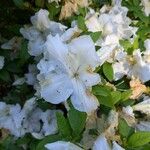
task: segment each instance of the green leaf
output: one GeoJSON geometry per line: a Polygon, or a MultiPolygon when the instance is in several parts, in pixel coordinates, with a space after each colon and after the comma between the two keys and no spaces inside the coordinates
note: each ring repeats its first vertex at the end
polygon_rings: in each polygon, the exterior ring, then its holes
{"type": "Polygon", "coordinates": [[[122,101],[128,100],[130,97],[132,93],[132,91],[131,90],[127,90],[127,91],[122,92],[121,97],[122,101]]]}
{"type": "Polygon", "coordinates": [[[51,143],[57,141],[62,140],[62,137],[58,134],[54,135],[50,135],[41,140],[38,144],[36,148],[36,150],[45,150],[45,147],[44,147],[47,143],[51,143]]]}
{"type": "Polygon", "coordinates": [[[90,35],[93,41],[96,42],[100,37],[102,32],[100,31],[98,32],[92,32],[90,35]]]}
{"type": "Polygon", "coordinates": [[[78,28],[82,30],[82,31],[86,31],[87,29],[86,25],[85,24],[85,20],[83,16],[78,16],[77,20],[78,28]]]}
{"type": "Polygon", "coordinates": [[[82,132],[85,126],[86,121],[86,117],[87,117],[86,113],[82,112],[79,111],[73,108],[69,110],[68,115],[69,122],[74,133],[78,135],[79,134],[82,132]]]}
{"type": "Polygon", "coordinates": [[[8,71],[4,70],[0,70],[0,79],[7,82],[11,81],[10,77],[10,73],[9,75],[8,71]]]}
{"type": "Polygon", "coordinates": [[[95,95],[107,96],[110,95],[111,91],[110,88],[106,87],[108,86],[103,86],[98,85],[94,86],[92,88],[92,93],[95,95]]]}
{"type": "Polygon", "coordinates": [[[124,49],[127,50],[132,47],[132,43],[131,45],[130,41],[126,40],[120,40],[119,42],[121,46],[123,46],[124,49]]]}
{"type": "Polygon", "coordinates": [[[121,103],[122,106],[125,107],[129,106],[130,105],[131,106],[136,102],[132,99],[128,99],[122,102],[121,103]]]}
{"type": "Polygon", "coordinates": [[[56,113],[57,119],[57,123],[60,134],[65,138],[67,138],[67,139],[71,137],[71,128],[68,120],[64,117],[62,113],[58,112],[56,113]]]}
{"type": "Polygon", "coordinates": [[[54,3],[46,3],[46,5],[48,9],[49,13],[49,17],[50,19],[55,20],[58,19],[57,14],[61,13],[60,12],[60,7],[58,7],[56,3],[52,2],[54,3]],[[57,19],[55,19],[55,18],[56,18],[57,19]]]}
{"type": "Polygon", "coordinates": [[[103,72],[106,77],[109,81],[112,81],[114,76],[112,65],[110,63],[106,62],[105,64],[104,62],[103,68],[103,72]]]}
{"type": "Polygon", "coordinates": [[[114,106],[111,94],[112,91],[111,91],[110,87],[104,86],[98,86],[100,85],[92,87],[92,92],[95,96],[96,94],[97,99],[99,100],[100,104],[102,104],[108,107],[114,108],[114,106]]]}
{"type": "Polygon", "coordinates": [[[19,58],[21,59],[20,63],[25,63],[26,61],[30,56],[27,50],[28,50],[27,46],[28,42],[24,40],[23,42],[22,40],[21,50],[19,52],[19,58]]]}
{"type": "Polygon", "coordinates": [[[24,5],[24,0],[13,0],[14,3],[17,7],[22,8],[24,5]]]}
{"type": "Polygon", "coordinates": [[[137,132],[131,135],[128,140],[127,143],[128,146],[131,147],[137,147],[142,146],[150,142],[150,132],[142,131],[138,131],[140,132],[137,132]]]}
{"type": "Polygon", "coordinates": [[[45,2],[44,0],[35,0],[35,5],[39,7],[43,7],[45,2]]]}
{"type": "Polygon", "coordinates": [[[118,127],[120,135],[124,138],[128,138],[130,135],[134,133],[134,129],[130,127],[124,119],[121,119],[120,118],[118,127]]]}
{"type": "Polygon", "coordinates": [[[81,14],[84,18],[86,16],[87,12],[87,8],[83,7],[84,8],[79,7],[78,9],[80,16],[81,14]]]}
{"type": "Polygon", "coordinates": [[[137,36],[134,41],[133,44],[133,49],[138,49],[139,47],[139,37],[137,36]]]}
{"type": "Polygon", "coordinates": [[[121,92],[117,91],[112,91],[111,93],[113,104],[115,104],[119,101],[121,100],[121,92]]]}
{"type": "Polygon", "coordinates": [[[114,104],[113,104],[111,95],[105,96],[101,96],[99,95],[95,97],[99,98],[98,99],[100,103],[101,104],[102,104],[108,107],[114,108],[114,104]]]}
{"type": "Polygon", "coordinates": [[[9,61],[9,62],[5,67],[7,71],[14,73],[19,73],[23,71],[23,69],[18,65],[20,65],[18,60],[13,60],[15,61],[9,61]]]}

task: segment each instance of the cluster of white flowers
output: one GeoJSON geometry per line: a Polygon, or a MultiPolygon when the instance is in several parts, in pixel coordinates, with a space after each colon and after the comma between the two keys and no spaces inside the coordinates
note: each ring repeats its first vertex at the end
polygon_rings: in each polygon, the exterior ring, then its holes
{"type": "Polygon", "coordinates": [[[49,13],[47,10],[41,10],[35,14],[36,15],[31,17],[31,21],[33,25],[34,26],[30,26],[32,27],[25,26],[25,28],[21,28],[20,31],[24,37],[25,38],[29,40],[28,46],[29,54],[33,56],[39,56],[43,51],[43,46],[46,40],[46,38],[49,34],[53,35],[60,34],[67,28],[65,26],[59,23],[53,22],[55,21],[50,21],[48,17],[49,13]]]}
{"type": "MultiPolygon", "coordinates": [[[[90,112],[94,110],[98,107],[99,103],[95,96],[90,93],[91,86],[98,84],[100,81],[100,76],[93,72],[99,64],[99,57],[97,56],[94,43],[90,37],[85,35],[74,39],[69,42],[69,40],[73,35],[74,33],[79,31],[76,25],[66,31],[63,31],[67,28],[59,23],[53,22],[48,19],[48,11],[44,10],[41,10],[34,15],[36,16],[31,17],[31,21],[33,25],[33,27],[23,28],[19,31],[29,40],[28,48],[30,54],[37,57],[42,53],[44,56],[38,63],[37,67],[40,71],[40,74],[37,75],[37,79],[39,80],[39,86],[36,86],[37,91],[45,100],[54,104],[57,104],[67,100],[71,95],[71,100],[75,108],[81,111],[90,112]]],[[[27,83],[30,84],[35,85],[35,75],[31,75],[31,72],[25,75],[27,78],[27,83]]]]}
{"type": "Polygon", "coordinates": [[[114,6],[112,6],[112,8],[105,6],[102,7],[100,11],[100,13],[95,13],[94,10],[90,10],[92,11],[86,16],[87,20],[86,21],[86,25],[89,31],[95,32],[100,31],[102,32],[102,38],[95,44],[101,47],[97,52],[100,58],[100,62],[102,65],[105,61],[109,61],[112,62],[113,57],[113,53],[119,49],[120,49],[120,47],[119,40],[124,39],[130,39],[131,36],[135,34],[136,30],[137,29],[130,26],[131,22],[131,20],[127,17],[127,13],[128,9],[126,7],[122,7],[120,3],[121,1],[119,2],[114,2],[114,6]]]}
{"type": "MultiPolygon", "coordinates": [[[[98,137],[93,146],[92,150],[126,150],[123,148],[114,141],[111,149],[111,145],[107,142],[107,138],[106,140],[105,136],[102,135],[98,137]]],[[[47,144],[44,146],[49,150],[57,150],[55,149],[60,150],[64,149],[73,150],[85,150],[80,147],[72,143],[63,141],[58,141],[53,143],[47,144]]]]}
{"type": "MultiPolygon", "coordinates": [[[[0,101],[0,128],[5,128],[9,130],[11,134],[17,137],[22,137],[27,133],[31,133],[36,138],[40,139],[48,135],[57,133],[57,129],[56,112],[61,110],[48,110],[44,112],[37,105],[37,99],[43,98],[46,101],[53,104],[66,103],[70,100],[74,108],[82,112],[86,112],[89,118],[86,121],[86,127],[81,141],[78,146],[72,143],[64,141],[59,141],[47,144],[44,146],[49,150],[60,150],[64,149],[71,150],[83,150],[83,148],[92,148],[94,150],[125,150],[118,144],[116,139],[111,139],[115,135],[118,128],[118,121],[120,117],[126,120],[127,123],[132,126],[138,131],[150,131],[150,97],[143,96],[143,101],[132,106],[128,106],[116,111],[111,110],[107,118],[101,116],[101,124],[100,122],[101,127],[97,127],[98,118],[92,116],[92,115],[100,105],[98,99],[92,93],[92,86],[102,84],[100,74],[95,71],[97,67],[101,67],[106,61],[112,64],[114,75],[113,81],[117,81],[125,76],[129,79],[137,79],[142,84],[150,80],[150,39],[145,39],[144,44],[145,52],[138,49],[134,49],[133,54],[128,54],[120,43],[120,40],[127,40],[132,43],[137,38],[136,31],[139,29],[131,26],[132,20],[127,16],[128,10],[126,7],[121,6],[121,0],[113,0],[112,6],[105,5],[96,13],[92,8],[88,8],[89,12],[85,15],[85,24],[88,32],[100,32],[102,33],[98,40],[94,43],[90,35],[79,35],[83,31],[78,28],[77,21],[73,21],[70,28],[58,22],[51,21],[49,18],[49,13],[47,10],[41,9],[33,16],[31,18],[32,25],[27,25],[20,29],[20,31],[24,38],[28,40],[28,51],[31,56],[34,56],[34,64],[29,64],[27,74],[26,72],[22,78],[15,76],[15,82],[11,85],[16,86],[25,83],[32,86],[36,90],[35,97],[27,100],[22,109],[19,104],[14,105],[10,105],[0,101]],[[147,115],[147,121],[143,120],[137,123],[135,116],[134,111],[139,111],[147,115]],[[100,135],[97,137],[92,139],[90,134],[87,132],[94,127],[98,128],[100,135]],[[93,139],[85,145],[84,144],[87,140],[93,139]],[[107,129],[102,130],[103,126],[107,126],[107,129]],[[96,120],[91,123],[91,118],[96,120]]],[[[1,48],[6,49],[19,49],[22,38],[14,37],[8,42],[2,45],[1,48]]],[[[150,15],[149,0],[143,0],[144,11],[146,16],[150,15]]],[[[0,69],[2,69],[4,65],[4,57],[0,55],[0,69]]],[[[55,2],[58,3],[62,0],[48,0],[49,3],[55,2]]]]}
{"type": "Polygon", "coordinates": [[[25,135],[27,133],[31,133],[34,137],[39,139],[43,138],[43,137],[51,134],[55,134],[57,131],[56,114],[57,110],[48,110],[44,112],[39,108],[37,106],[36,98],[32,98],[28,100],[27,100],[22,109],[19,104],[13,105],[7,104],[3,102],[0,102],[0,128],[4,128],[9,130],[11,134],[17,137],[21,137],[25,135]]]}

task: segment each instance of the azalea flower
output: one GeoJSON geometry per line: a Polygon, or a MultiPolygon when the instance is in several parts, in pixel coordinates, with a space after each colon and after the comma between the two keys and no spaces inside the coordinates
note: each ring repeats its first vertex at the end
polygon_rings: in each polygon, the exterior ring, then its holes
{"type": "Polygon", "coordinates": [[[85,22],[86,26],[88,29],[88,31],[94,32],[98,32],[103,30],[103,28],[98,19],[98,15],[97,12],[96,14],[94,10],[90,9],[90,12],[86,15],[86,19],[85,22]]]}
{"type": "Polygon", "coordinates": [[[23,136],[25,134],[25,130],[23,129],[21,123],[22,123],[23,115],[19,112],[21,112],[21,108],[19,104],[13,105],[7,105],[6,103],[2,102],[0,102],[0,128],[4,128],[9,130],[11,134],[15,135],[17,137],[23,136]]]}
{"type": "Polygon", "coordinates": [[[148,0],[142,0],[141,2],[144,8],[144,12],[146,16],[149,16],[150,14],[150,1],[148,0]]]}
{"type": "Polygon", "coordinates": [[[145,59],[145,55],[146,56],[143,52],[144,56],[142,56],[142,54],[139,49],[137,51],[136,49],[133,53],[133,58],[135,61],[133,65],[132,64],[132,69],[129,71],[128,76],[131,78],[132,77],[140,79],[143,83],[149,81],[150,79],[150,62],[147,62],[147,59],[145,59]]]}
{"type": "Polygon", "coordinates": [[[99,103],[95,96],[91,94],[90,90],[91,86],[98,84],[100,81],[100,76],[96,73],[93,72],[95,68],[99,65],[99,59],[96,53],[94,44],[90,36],[81,36],[72,40],[71,42],[67,44],[63,43],[58,35],[53,38],[50,34],[45,45],[46,51],[45,56],[40,62],[37,66],[41,73],[37,76],[40,83],[40,88],[41,86],[40,92],[42,97],[47,101],[56,104],[60,103],[67,100],[71,96],[72,103],[77,110],[86,112],[90,112],[94,110],[98,107],[99,103]]]}
{"type": "Polygon", "coordinates": [[[133,108],[129,105],[130,106],[123,107],[121,112],[119,112],[120,117],[124,119],[127,123],[129,126],[135,126],[136,122],[136,119],[133,112],[133,108]]]}
{"type": "Polygon", "coordinates": [[[74,38],[78,37],[80,35],[81,31],[77,26],[77,25],[74,26],[65,31],[61,36],[62,41],[67,42],[73,39],[74,38]]]}
{"type": "MultiPolygon", "coordinates": [[[[92,149],[93,150],[126,150],[123,148],[114,141],[112,143],[112,149],[111,146],[107,141],[107,140],[104,135],[102,135],[98,137],[96,141],[95,141],[93,146],[92,149]]],[[[61,149],[68,150],[83,150],[82,148],[72,143],[64,141],[55,141],[57,142],[50,143],[45,145],[45,146],[47,149],[48,150],[63,150],[61,149]]]]}
{"type": "Polygon", "coordinates": [[[112,66],[114,74],[114,81],[116,81],[120,79],[124,76],[127,75],[130,69],[130,63],[129,63],[127,58],[127,54],[122,47],[119,47],[118,50],[114,51],[114,56],[112,58],[114,59],[110,62],[112,62],[112,66]]]}
{"type": "Polygon", "coordinates": [[[21,137],[25,135],[26,133],[30,133],[36,138],[40,139],[47,135],[54,134],[57,132],[57,127],[56,114],[54,114],[58,111],[61,112],[58,110],[48,110],[44,112],[39,108],[37,107],[36,100],[35,98],[30,98],[32,99],[27,100],[22,109],[21,110],[21,106],[19,104],[13,105],[7,105],[6,103],[2,102],[0,102],[0,128],[4,128],[9,130],[11,134],[15,136],[16,137],[21,137]]]}
{"type": "MultiPolygon", "coordinates": [[[[119,4],[122,2],[115,2],[115,5],[110,9],[103,11],[103,13],[100,9],[101,13],[99,14],[95,13],[94,11],[90,11],[89,14],[87,14],[86,18],[86,22],[85,22],[88,29],[93,32],[102,31],[102,36],[106,37],[106,36],[114,34],[115,35],[120,39],[126,39],[130,38],[130,37],[133,33],[133,28],[129,26],[131,23],[131,21],[127,16],[128,9],[125,7],[123,7],[119,4]]],[[[104,7],[106,7],[105,5],[104,7]]]]}
{"type": "MultiPolygon", "coordinates": [[[[85,149],[90,149],[94,144],[97,138],[98,137],[94,134],[90,134],[90,130],[94,130],[97,131],[97,134],[102,135],[108,140],[111,141],[116,141],[120,142],[120,138],[117,134],[118,125],[119,113],[112,110],[111,110],[109,114],[107,115],[101,114],[101,117],[97,117],[97,115],[96,113],[92,113],[92,115],[89,115],[86,122],[85,131],[83,132],[83,136],[81,142],[82,146],[83,144],[85,149]]],[[[104,143],[103,141],[102,143],[104,143]]]]}
{"type": "Polygon", "coordinates": [[[25,26],[25,28],[21,28],[20,31],[21,33],[24,37],[25,38],[29,40],[28,47],[29,51],[28,51],[30,55],[35,56],[39,56],[43,51],[43,44],[45,43],[47,35],[51,34],[54,35],[58,34],[62,34],[63,32],[67,27],[59,23],[53,22],[55,21],[50,21],[48,16],[49,14],[50,13],[46,10],[40,9],[35,15],[31,17],[31,21],[33,25],[34,26],[29,27],[25,26]]]}
{"type": "Polygon", "coordinates": [[[148,131],[149,133],[150,129],[150,121],[141,121],[136,125],[136,129],[139,131],[148,131]]]}
{"type": "Polygon", "coordinates": [[[110,58],[111,60],[111,56],[114,50],[117,49],[117,45],[116,42],[120,41],[119,40],[117,36],[113,35],[110,35],[106,36],[106,38],[102,41],[101,42],[101,47],[97,52],[98,55],[100,59],[100,63],[101,65],[107,60],[108,62],[110,58]]]}
{"type": "Polygon", "coordinates": [[[4,65],[4,57],[2,56],[0,56],[0,69],[2,69],[4,65]]]}
{"type": "Polygon", "coordinates": [[[106,6],[103,7],[106,7],[101,9],[99,14],[94,12],[90,10],[89,14],[86,16],[86,20],[85,23],[89,31],[93,32],[102,31],[102,35],[100,39],[95,44],[101,47],[97,52],[100,58],[101,65],[106,61],[110,61],[108,60],[112,59],[113,53],[115,53],[116,50],[120,48],[119,40],[124,39],[130,39],[131,36],[135,34],[136,30],[137,29],[130,26],[131,22],[131,21],[127,16],[128,9],[126,7],[122,7],[121,5],[121,1],[113,1],[114,6],[111,8],[110,8],[106,6]]]}
{"type": "Polygon", "coordinates": [[[40,119],[43,124],[39,134],[42,138],[45,136],[51,135],[52,134],[56,134],[58,130],[57,127],[56,112],[62,112],[58,110],[59,111],[53,110],[48,110],[46,111],[41,113],[40,115],[40,119]]]}
{"type": "Polygon", "coordinates": [[[38,70],[35,64],[29,64],[28,66],[28,70],[29,72],[25,74],[26,83],[30,85],[35,85],[37,80],[36,77],[38,73],[38,70]]]}
{"type": "Polygon", "coordinates": [[[44,112],[39,108],[37,106],[36,100],[37,99],[33,98],[29,100],[28,100],[25,104],[22,110],[25,114],[23,122],[23,128],[25,128],[27,133],[31,133],[34,137],[38,139],[42,139],[43,137],[51,134],[55,134],[57,131],[56,114],[54,114],[58,111],[61,112],[58,110],[48,110],[44,112]]]}
{"type": "Polygon", "coordinates": [[[139,111],[146,114],[148,116],[150,116],[150,98],[147,98],[145,99],[141,102],[133,106],[133,110],[135,111],[139,111]]]}
{"type": "Polygon", "coordinates": [[[47,144],[44,146],[48,149],[46,150],[63,150],[61,149],[66,150],[83,150],[83,149],[76,145],[72,143],[63,141],[58,141],[53,143],[47,144]]]}
{"type": "Polygon", "coordinates": [[[110,149],[115,150],[126,150],[123,148],[114,141],[113,141],[112,145],[113,143],[112,149],[109,143],[108,144],[107,140],[104,135],[100,135],[95,142],[93,148],[93,150],[112,150],[110,149]]]}
{"type": "Polygon", "coordinates": [[[143,53],[144,54],[143,59],[148,63],[150,63],[150,39],[148,39],[144,41],[144,45],[146,49],[143,53]]]}

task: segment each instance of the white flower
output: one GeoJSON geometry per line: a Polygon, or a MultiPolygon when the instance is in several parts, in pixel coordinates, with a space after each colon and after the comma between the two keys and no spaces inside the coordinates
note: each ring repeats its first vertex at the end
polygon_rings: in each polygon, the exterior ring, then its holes
{"type": "Polygon", "coordinates": [[[16,137],[21,137],[25,135],[26,133],[30,133],[36,138],[43,138],[43,137],[51,134],[55,134],[57,131],[56,114],[55,116],[56,111],[60,111],[58,110],[48,110],[44,112],[39,108],[37,106],[36,102],[36,98],[32,97],[34,98],[28,99],[21,110],[21,106],[19,104],[13,105],[8,105],[3,102],[0,102],[0,128],[4,128],[9,130],[11,134],[15,136],[16,137]]]}
{"type": "Polygon", "coordinates": [[[48,149],[46,150],[83,150],[83,149],[76,145],[72,143],[63,141],[56,141],[58,142],[49,143],[51,144],[47,144],[44,146],[48,149]]]}
{"type": "Polygon", "coordinates": [[[40,9],[39,12],[35,13],[35,15],[31,17],[31,23],[34,24],[32,25],[38,29],[38,30],[43,31],[49,28],[49,24],[50,22],[48,17],[49,13],[47,10],[40,9]]]}
{"type": "Polygon", "coordinates": [[[38,72],[36,65],[32,64],[29,64],[28,69],[29,72],[25,74],[26,83],[30,85],[35,85],[36,83],[36,79],[37,81],[36,76],[38,72]]]}
{"type": "Polygon", "coordinates": [[[123,148],[114,141],[113,140],[113,145],[112,150],[126,150],[123,148]]]}
{"type": "Polygon", "coordinates": [[[146,62],[150,63],[150,39],[148,39],[144,41],[144,45],[146,49],[143,53],[144,54],[143,58],[146,62]]]}
{"type": "Polygon", "coordinates": [[[89,31],[94,32],[102,31],[102,27],[99,22],[97,14],[96,13],[89,16],[90,17],[86,16],[88,17],[85,22],[86,25],[89,31]]]}
{"type": "Polygon", "coordinates": [[[41,128],[41,133],[45,136],[52,134],[55,134],[57,131],[57,127],[56,114],[56,110],[48,110],[44,112],[40,115],[41,120],[43,123],[42,130],[41,128]]]}
{"type": "Polygon", "coordinates": [[[150,39],[148,39],[144,41],[144,45],[146,49],[146,51],[150,51],[150,39]]]}
{"type": "Polygon", "coordinates": [[[128,9],[120,5],[121,1],[116,0],[113,2],[114,6],[110,8],[108,8],[105,6],[103,7],[106,7],[101,9],[103,10],[98,14],[94,12],[89,11],[91,12],[86,16],[86,20],[85,22],[88,29],[88,30],[93,32],[102,31],[102,35],[100,39],[95,44],[101,47],[97,52],[100,58],[101,66],[105,61],[109,61],[114,56],[112,56],[116,49],[118,49],[119,46],[120,48],[119,40],[124,39],[130,39],[131,36],[135,34],[135,29],[132,27],[130,27],[131,20],[127,17],[127,13],[128,9]]]}
{"type": "Polygon", "coordinates": [[[122,110],[125,114],[130,116],[133,117],[134,117],[133,108],[130,106],[126,106],[128,107],[123,107],[122,110]]]}
{"type": "Polygon", "coordinates": [[[100,64],[102,65],[106,60],[110,59],[113,52],[117,47],[116,41],[118,44],[118,37],[114,35],[109,35],[103,40],[105,41],[101,41],[101,47],[97,52],[97,53],[100,58],[100,64]]]}
{"type": "Polygon", "coordinates": [[[98,31],[102,31],[102,34],[104,37],[110,35],[110,34],[114,34],[120,39],[126,39],[130,38],[130,37],[133,33],[132,28],[133,30],[133,28],[129,26],[131,22],[131,20],[126,16],[127,14],[128,9],[124,7],[120,7],[122,6],[116,2],[115,2],[116,4],[108,11],[107,9],[101,13],[99,15],[93,12],[92,13],[90,12],[87,16],[86,22],[85,22],[88,29],[90,31],[94,32],[98,31]]]}
{"type": "Polygon", "coordinates": [[[2,69],[4,65],[4,57],[2,56],[0,56],[0,69],[2,69]]]}
{"type": "Polygon", "coordinates": [[[141,111],[143,113],[148,114],[146,115],[150,116],[150,98],[146,99],[143,101],[133,106],[133,110],[136,111],[141,111]]]}
{"type": "Polygon", "coordinates": [[[28,131],[25,131],[31,133],[34,137],[39,139],[43,138],[43,137],[51,134],[55,134],[57,131],[56,114],[54,114],[58,111],[54,110],[48,110],[44,112],[40,109],[37,106],[37,104],[35,98],[31,98],[33,99],[28,100],[25,104],[22,111],[26,114],[25,115],[23,122],[23,128],[24,128],[28,131]]]}
{"type": "Polygon", "coordinates": [[[21,122],[22,124],[23,115],[20,115],[21,109],[20,105],[16,104],[17,105],[8,105],[3,102],[0,102],[0,128],[4,128],[9,130],[11,134],[16,135],[14,136],[19,137],[25,134],[25,130],[22,127],[21,122]]]}
{"type": "Polygon", "coordinates": [[[70,28],[64,32],[61,36],[62,41],[66,42],[74,38],[80,34],[81,32],[80,28],[79,30],[77,26],[74,27],[70,28]]]}
{"type": "MultiPolygon", "coordinates": [[[[100,135],[95,142],[92,150],[111,150],[111,147],[107,141],[107,140],[104,135],[100,135]]],[[[123,148],[114,141],[113,140],[113,145],[112,150],[126,150],[123,148]]]]}
{"type": "Polygon", "coordinates": [[[139,124],[136,125],[136,129],[140,131],[150,131],[150,121],[140,121],[139,124]]]}
{"type": "Polygon", "coordinates": [[[133,52],[133,57],[135,60],[135,64],[132,65],[132,69],[129,71],[128,76],[130,77],[134,77],[139,79],[143,82],[146,82],[150,80],[150,63],[146,61],[145,57],[144,56],[146,55],[142,56],[142,52],[141,54],[140,50],[137,50],[133,52]]]}
{"type": "Polygon", "coordinates": [[[90,112],[96,109],[99,105],[98,101],[90,92],[90,87],[97,84],[100,82],[100,78],[98,74],[94,73],[93,72],[95,68],[99,64],[98,59],[99,59],[95,51],[95,47],[93,42],[90,36],[81,36],[71,41],[70,43],[66,44],[63,43],[58,35],[54,37],[50,35],[47,40],[46,45],[47,53],[46,51],[45,56],[38,65],[38,69],[40,70],[40,74],[38,76],[38,80],[40,81],[41,91],[40,89],[41,95],[45,100],[55,104],[57,104],[66,100],[71,96],[71,100],[75,108],[79,110],[79,111],[90,112]]]}
{"type": "Polygon", "coordinates": [[[56,33],[60,33],[64,31],[65,28],[66,30],[66,26],[63,25],[59,23],[53,22],[55,21],[50,21],[48,16],[49,14],[49,12],[47,10],[41,9],[36,13],[35,14],[35,15],[31,17],[31,21],[34,27],[40,31],[49,31],[53,34],[55,35],[56,33]]]}
{"type": "Polygon", "coordinates": [[[52,21],[50,21],[48,16],[49,14],[50,13],[46,10],[40,9],[35,15],[31,17],[31,21],[33,25],[34,26],[29,27],[25,26],[25,28],[21,28],[20,31],[21,33],[24,37],[25,38],[29,40],[28,47],[29,51],[28,51],[30,55],[35,56],[36,56],[40,55],[43,51],[43,46],[46,40],[47,35],[51,34],[54,35],[58,34],[62,34],[63,32],[67,27],[59,23],[52,21]]]}
{"type": "Polygon", "coordinates": [[[148,0],[142,0],[141,2],[144,8],[144,12],[146,16],[149,16],[150,14],[150,1],[148,0]]]}
{"type": "Polygon", "coordinates": [[[94,150],[111,150],[110,145],[108,143],[106,138],[104,138],[106,137],[102,135],[98,137],[94,144],[93,149],[94,150]]]}
{"type": "Polygon", "coordinates": [[[124,64],[123,62],[117,62],[112,65],[114,73],[114,80],[116,81],[122,78],[123,76],[127,74],[127,70],[125,69],[124,64]]]}

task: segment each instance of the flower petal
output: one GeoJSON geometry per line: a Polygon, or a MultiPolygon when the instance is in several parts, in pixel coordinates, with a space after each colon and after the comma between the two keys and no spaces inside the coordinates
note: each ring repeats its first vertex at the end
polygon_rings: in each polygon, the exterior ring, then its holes
{"type": "Polygon", "coordinates": [[[56,60],[47,61],[41,60],[39,64],[38,65],[38,69],[40,70],[40,74],[37,77],[40,82],[41,90],[40,88],[41,97],[42,97],[47,101],[52,103],[57,104],[66,100],[71,95],[73,91],[71,81],[65,71],[61,63],[56,60]]]}
{"type": "Polygon", "coordinates": [[[80,74],[80,78],[84,83],[87,87],[90,87],[97,84],[101,81],[99,74],[95,73],[85,72],[81,72],[80,74]]]}
{"type": "Polygon", "coordinates": [[[99,104],[99,103],[95,96],[91,94],[89,90],[79,81],[75,79],[72,80],[73,86],[73,93],[71,97],[71,102],[72,100],[73,105],[77,110],[89,113],[97,109],[97,108],[99,104]]]}
{"type": "Polygon", "coordinates": [[[83,150],[83,149],[79,147],[72,143],[63,141],[58,141],[53,143],[47,144],[44,146],[48,149],[46,150],[83,150]]]}
{"type": "Polygon", "coordinates": [[[111,150],[106,138],[102,135],[98,137],[94,144],[93,149],[94,150],[111,150]]]}
{"type": "Polygon", "coordinates": [[[69,43],[71,44],[68,44],[69,48],[69,49],[72,53],[76,54],[76,57],[80,65],[81,64],[83,66],[90,66],[94,69],[97,65],[98,67],[99,62],[99,58],[97,54],[96,53],[94,42],[92,40],[90,36],[83,35],[85,36],[81,36],[77,38],[76,38],[69,43]]]}
{"type": "Polygon", "coordinates": [[[126,150],[123,148],[114,141],[113,142],[113,146],[112,150],[126,150]]]}
{"type": "Polygon", "coordinates": [[[150,121],[140,121],[140,123],[136,125],[136,129],[140,131],[150,131],[150,121]]]}

